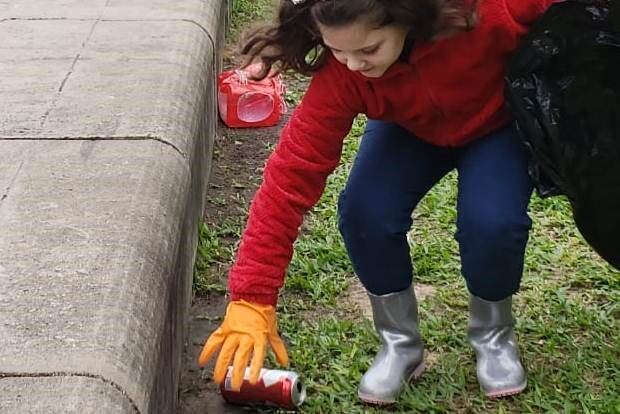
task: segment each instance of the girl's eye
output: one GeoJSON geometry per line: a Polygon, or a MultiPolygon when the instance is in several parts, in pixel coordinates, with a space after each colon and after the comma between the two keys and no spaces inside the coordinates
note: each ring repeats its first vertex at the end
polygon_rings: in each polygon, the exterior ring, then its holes
{"type": "Polygon", "coordinates": [[[379,48],[374,47],[374,48],[362,50],[362,53],[366,55],[370,55],[375,53],[378,49],[379,48]]]}

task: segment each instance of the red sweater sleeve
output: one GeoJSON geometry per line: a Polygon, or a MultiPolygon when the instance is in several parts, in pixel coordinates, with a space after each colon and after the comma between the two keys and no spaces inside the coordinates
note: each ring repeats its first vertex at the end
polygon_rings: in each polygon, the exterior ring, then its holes
{"type": "Polygon", "coordinates": [[[562,0],[505,0],[507,8],[510,14],[516,22],[522,25],[527,26],[531,24],[547,10],[552,4],[562,0]]]}
{"type": "Polygon", "coordinates": [[[232,300],[244,299],[248,301],[276,305],[279,288],[283,286],[285,272],[293,253],[293,244],[296,239],[305,214],[319,199],[324,189],[327,177],[337,166],[341,156],[343,141],[350,129],[353,121],[359,110],[354,109],[352,104],[354,92],[345,86],[346,82],[337,81],[333,65],[329,65],[315,75],[303,99],[282,131],[278,144],[266,163],[262,183],[251,204],[248,220],[237,254],[236,260],[229,274],[229,289],[232,300]]]}

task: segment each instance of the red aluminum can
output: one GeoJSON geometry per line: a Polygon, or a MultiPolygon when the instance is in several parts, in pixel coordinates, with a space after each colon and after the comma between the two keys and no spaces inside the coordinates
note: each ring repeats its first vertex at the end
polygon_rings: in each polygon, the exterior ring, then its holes
{"type": "Polygon", "coordinates": [[[239,392],[232,390],[232,367],[229,367],[226,378],[220,386],[221,394],[225,401],[232,404],[247,405],[261,405],[272,406],[284,409],[293,410],[300,406],[304,402],[306,395],[305,387],[297,373],[290,371],[262,369],[259,375],[259,381],[254,385],[250,384],[249,379],[249,368],[246,369],[244,379],[239,392]]]}

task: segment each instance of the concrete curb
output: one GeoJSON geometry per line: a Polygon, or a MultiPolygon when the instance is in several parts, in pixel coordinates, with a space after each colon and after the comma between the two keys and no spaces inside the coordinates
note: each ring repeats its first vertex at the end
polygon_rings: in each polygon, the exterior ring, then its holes
{"type": "Polygon", "coordinates": [[[0,4],[0,133],[0,413],[175,413],[181,356],[191,294],[191,283],[198,224],[201,215],[216,125],[214,77],[218,69],[218,52],[225,16],[225,0],[14,0],[0,4]]]}

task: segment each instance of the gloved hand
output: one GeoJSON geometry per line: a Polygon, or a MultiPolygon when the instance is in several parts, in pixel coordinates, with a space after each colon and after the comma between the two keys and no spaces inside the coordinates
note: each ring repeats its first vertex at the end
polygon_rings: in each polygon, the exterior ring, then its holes
{"type": "Polygon", "coordinates": [[[232,389],[238,391],[242,384],[245,371],[253,351],[252,361],[250,369],[250,384],[256,384],[266,356],[267,342],[271,345],[279,364],[286,366],[289,360],[285,345],[278,334],[275,308],[270,305],[257,304],[240,300],[229,303],[223,323],[207,340],[199,357],[199,366],[204,367],[216,351],[221,348],[215,367],[213,379],[218,384],[224,381],[229,366],[234,355],[232,383],[232,389]]]}

